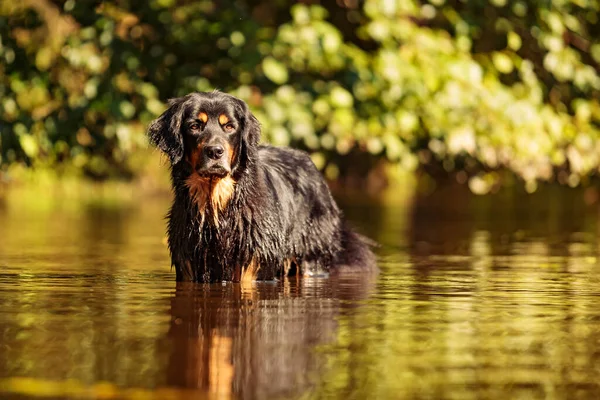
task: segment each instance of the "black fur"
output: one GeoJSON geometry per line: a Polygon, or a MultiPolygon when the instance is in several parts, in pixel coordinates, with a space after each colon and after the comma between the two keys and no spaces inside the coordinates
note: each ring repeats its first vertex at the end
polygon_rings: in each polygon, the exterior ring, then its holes
{"type": "Polygon", "coordinates": [[[339,271],[343,268],[359,271],[375,269],[375,259],[366,240],[348,227],[324,180],[307,154],[293,149],[259,145],[260,129],[259,124],[244,102],[230,95],[218,92],[206,93],[194,93],[169,101],[169,109],[150,124],[148,133],[151,141],[170,157],[174,200],[168,217],[168,239],[171,256],[178,280],[209,282],[229,280],[238,281],[249,264],[254,260],[259,267],[254,279],[269,280],[288,274],[315,274],[339,271]],[[214,184],[225,177],[231,177],[235,182],[234,188],[224,207],[218,211],[208,206],[202,212],[186,181],[193,173],[214,184]],[[217,157],[206,151],[212,145],[231,150],[230,159],[225,156],[217,157]],[[221,115],[227,116],[228,124],[221,124],[221,115]],[[201,112],[207,115],[206,123],[200,116],[201,112]]]}

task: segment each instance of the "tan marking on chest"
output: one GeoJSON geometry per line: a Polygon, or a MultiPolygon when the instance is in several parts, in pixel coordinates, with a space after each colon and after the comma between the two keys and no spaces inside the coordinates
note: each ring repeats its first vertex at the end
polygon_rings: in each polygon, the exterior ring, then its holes
{"type": "Polygon", "coordinates": [[[214,226],[218,226],[218,213],[225,208],[233,195],[235,187],[235,181],[229,176],[219,179],[214,178],[202,177],[194,173],[185,181],[192,199],[197,205],[198,210],[203,220],[207,205],[211,208],[213,215],[214,226]]]}

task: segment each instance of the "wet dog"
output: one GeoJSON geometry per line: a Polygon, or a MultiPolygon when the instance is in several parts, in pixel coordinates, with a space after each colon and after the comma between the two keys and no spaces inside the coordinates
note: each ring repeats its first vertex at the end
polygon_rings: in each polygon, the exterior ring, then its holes
{"type": "Polygon", "coordinates": [[[148,134],[151,142],[170,158],[174,200],[168,216],[168,243],[177,280],[201,282],[259,280],[269,280],[296,274],[321,274],[343,270],[368,271],[375,269],[375,259],[368,241],[348,227],[323,178],[307,154],[293,149],[259,145],[260,126],[244,101],[227,94],[213,92],[190,94],[170,101],[168,109],[148,126],[148,134]]]}

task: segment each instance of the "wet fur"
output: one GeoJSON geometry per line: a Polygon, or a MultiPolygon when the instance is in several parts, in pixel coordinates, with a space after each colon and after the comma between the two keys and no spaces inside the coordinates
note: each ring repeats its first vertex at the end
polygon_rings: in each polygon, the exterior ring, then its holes
{"type": "Polygon", "coordinates": [[[259,145],[260,130],[258,122],[243,101],[227,94],[214,92],[210,93],[194,93],[171,101],[169,109],[149,126],[150,140],[170,157],[174,200],[168,216],[168,243],[177,280],[204,282],[227,281],[270,280],[285,275],[326,273],[344,268],[359,271],[369,271],[375,268],[375,259],[366,240],[348,227],[324,180],[307,154],[293,149],[259,145]],[[231,165],[231,173],[224,178],[202,177],[193,173],[193,166],[187,158],[185,120],[191,115],[199,115],[204,123],[205,114],[217,115],[220,123],[226,122],[221,114],[233,115],[237,126],[235,134],[229,137],[227,144],[231,165]]]}
{"type": "Polygon", "coordinates": [[[226,207],[233,194],[235,182],[230,176],[220,179],[214,179],[201,177],[197,175],[191,175],[186,180],[186,185],[188,188],[191,200],[195,203],[200,218],[203,219],[206,212],[207,205],[211,207],[211,212],[215,226],[218,227],[219,223],[218,213],[226,207]]]}

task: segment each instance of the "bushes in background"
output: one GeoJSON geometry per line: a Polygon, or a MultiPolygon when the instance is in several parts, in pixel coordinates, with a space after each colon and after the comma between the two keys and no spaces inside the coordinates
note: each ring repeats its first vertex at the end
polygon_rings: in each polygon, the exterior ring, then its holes
{"type": "Polygon", "coordinates": [[[600,7],[596,1],[579,0],[545,1],[343,0],[299,3],[285,0],[191,1],[168,0],[87,2],[81,1],[26,0],[0,3],[0,161],[3,166],[18,163],[37,168],[49,167],[81,172],[96,178],[136,175],[135,153],[146,146],[145,125],[164,110],[164,100],[195,90],[221,89],[246,99],[263,125],[264,139],[277,145],[292,145],[310,150],[317,165],[333,179],[361,157],[386,160],[394,167],[410,171],[422,165],[450,173],[479,193],[487,192],[501,179],[497,171],[508,170],[522,178],[528,190],[534,190],[539,180],[553,180],[575,186],[597,173],[600,166],[600,75],[600,7]]]}

